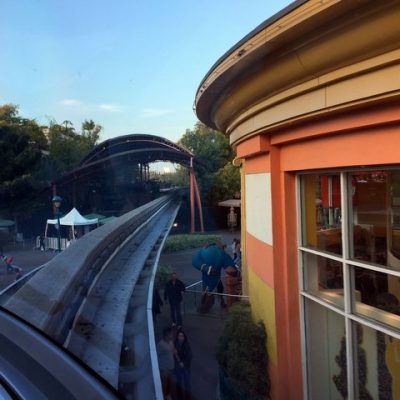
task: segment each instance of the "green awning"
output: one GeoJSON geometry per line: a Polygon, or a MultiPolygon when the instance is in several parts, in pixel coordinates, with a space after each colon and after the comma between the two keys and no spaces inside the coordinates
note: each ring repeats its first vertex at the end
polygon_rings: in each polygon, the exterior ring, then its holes
{"type": "Polygon", "coordinates": [[[11,220],[5,219],[1,219],[0,217],[0,228],[2,228],[11,227],[15,225],[15,222],[11,220]]]}
{"type": "Polygon", "coordinates": [[[118,217],[112,216],[109,217],[104,218],[100,220],[99,219],[99,224],[103,225],[107,223],[112,221],[118,217]]]}
{"type": "Polygon", "coordinates": [[[106,218],[106,216],[99,214],[95,213],[91,213],[91,214],[84,215],[84,218],[89,219],[96,219],[96,217],[99,221],[100,223],[100,220],[106,218]]]}

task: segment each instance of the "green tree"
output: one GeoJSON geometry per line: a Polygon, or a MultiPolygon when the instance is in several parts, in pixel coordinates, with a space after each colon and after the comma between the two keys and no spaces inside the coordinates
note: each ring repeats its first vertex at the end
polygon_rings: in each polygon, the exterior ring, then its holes
{"type": "Polygon", "coordinates": [[[49,158],[47,162],[53,172],[52,179],[60,176],[67,172],[76,168],[81,159],[94,147],[99,139],[102,127],[96,124],[91,120],[85,120],[82,124],[82,133],[77,133],[70,121],[65,121],[61,124],[57,124],[55,121],[51,121],[48,134],[49,146],[49,158]]]}
{"type": "Polygon", "coordinates": [[[208,202],[215,204],[221,201],[234,198],[235,193],[240,191],[240,172],[239,168],[234,166],[232,162],[228,162],[225,166],[221,168],[215,173],[212,186],[211,187],[208,194],[208,202]]]}
{"type": "Polygon", "coordinates": [[[178,143],[182,145],[192,152],[193,152],[195,156],[206,162],[208,167],[209,171],[213,172],[217,171],[234,158],[234,153],[229,143],[229,139],[220,132],[207,127],[202,122],[197,122],[192,130],[188,129],[178,143]]]}
{"type": "Polygon", "coordinates": [[[189,177],[187,168],[182,166],[177,166],[174,172],[164,173],[160,175],[160,179],[163,183],[167,183],[168,185],[173,186],[185,187],[189,185],[189,177]]]}
{"type": "Polygon", "coordinates": [[[89,119],[91,120],[85,120],[82,124],[82,135],[85,139],[85,143],[90,147],[89,150],[96,145],[100,137],[100,133],[103,129],[101,125],[95,124],[94,120],[89,119]]]}
{"type": "Polygon", "coordinates": [[[207,127],[202,122],[197,122],[192,130],[188,129],[178,143],[192,152],[195,156],[206,163],[207,168],[196,168],[196,174],[202,197],[208,205],[214,205],[219,201],[232,197],[233,193],[240,190],[240,175],[238,169],[231,164],[234,157],[234,153],[230,145],[227,137],[220,132],[207,127]]]}
{"type": "Polygon", "coordinates": [[[12,104],[7,104],[0,107],[0,158],[2,161],[2,168],[0,168],[0,211],[4,214],[14,215],[27,209],[29,200],[37,192],[43,188],[44,182],[38,177],[37,172],[40,167],[41,160],[44,156],[47,145],[46,138],[41,128],[34,120],[24,119],[19,115],[17,106],[12,104]]]}

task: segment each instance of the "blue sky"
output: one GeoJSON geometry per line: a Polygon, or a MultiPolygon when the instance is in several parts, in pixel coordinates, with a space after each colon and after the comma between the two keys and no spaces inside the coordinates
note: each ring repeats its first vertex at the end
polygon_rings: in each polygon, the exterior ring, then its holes
{"type": "Polygon", "coordinates": [[[0,40],[2,44],[0,68],[0,104],[9,103],[19,104],[22,115],[46,125],[51,118],[60,123],[65,120],[71,120],[78,131],[84,119],[92,119],[104,127],[101,140],[127,133],[145,133],[163,136],[175,141],[179,139],[187,128],[192,128],[197,120],[192,108],[197,87],[214,62],[251,30],[291,2],[282,0],[213,0],[107,0],[0,0],[0,40]]]}

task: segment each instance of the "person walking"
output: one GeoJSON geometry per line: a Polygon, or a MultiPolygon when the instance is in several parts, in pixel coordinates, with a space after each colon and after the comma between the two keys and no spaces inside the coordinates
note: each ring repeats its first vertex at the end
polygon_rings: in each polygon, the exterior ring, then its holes
{"type": "Polygon", "coordinates": [[[175,369],[177,392],[177,400],[191,400],[190,373],[192,357],[192,352],[189,344],[188,339],[185,333],[182,329],[178,329],[176,334],[175,343],[174,341],[175,349],[175,369]]]}
{"type": "Polygon", "coordinates": [[[232,240],[231,247],[232,258],[235,259],[237,255],[237,245],[239,241],[237,238],[235,238],[232,240]]]}
{"type": "Polygon", "coordinates": [[[170,306],[171,318],[172,322],[172,326],[178,326],[178,327],[182,326],[182,316],[181,309],[182,295],[185,291],[185,286],[183,282],[177,278],[177,275],[174,271],[171,275],[171,279],[166,283],[164,291],[164,300],[168,299],[170,306]]]}
{"type": "Polygon", "coordinates": [[[152,308],[153,322],[155,326],[156,322],[156,316],[161,313],[161,308],[163,305],[164,304],[159,293],[158,286],[157,288],[154,284],[153,289],[152,308]]]}
{"type": "Polygon", "coordinates": [[[45,245],[45,239],[43,235],[41,234],[39,237],[39,248],[41,251],[45,251],[46,250],[45,245]]]}
{"type": "Polygon", "coordinates": [[[236,255],[234,259],[234,263],[236,268],[241,269],[242,260],[241,253],[241,244],[239,240],[238,242],[237,240],[235,253],[236,255]]]}
{"type": "Polygon", "coordinates": [[[175,352],[176,352],[173,341],[172,330],[169,326],[163,329],[163,338],[159,341],[157,345],[157,349],[158,361],[162,386],[163,394],[165,399],[172,399],[173,383],[174,362],[175,352]]]}

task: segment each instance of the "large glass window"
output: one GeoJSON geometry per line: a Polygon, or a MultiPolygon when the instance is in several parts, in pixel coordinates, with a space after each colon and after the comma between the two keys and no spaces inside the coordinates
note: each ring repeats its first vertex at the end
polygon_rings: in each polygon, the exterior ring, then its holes
{"type": "Polygon", "coordinates": [[[355,372],[357,376],[358,388],[357,399],[400,399],[400,340],[381,332],[355,322],[356,350],[357,357],[355,365],[355,372]]]}
{"type": "Polygon", "coordinates": [[[305,279],[305,290],[310,293],[343,308],[343,281],[342,264],[335,260],[325,257],[323,257],[308,253],[304,253],[305,279]]]}
{"type": "Polygon", "coordinates": [[[342,357],[345,352],[344,342],[345,334],[345,329],[344,318],[337,314],[313,301],[306,300],[305,309],[307,337],[307,349],[308,369],[310,373],[308,377],[308,388],[312,399],[340,399],[341,388],[343,385],[343,371],[346,371],[346,357],[342,357]]]}
{"type": "Polygon", "coordinates": [[[342,232],[341,231],[341,215],[340,192],[340,175],[336,174],[311,174],[302,176],[304,193],[303,200],[305,219],[303,227],[304,231],[304,244],[308,246],[317,248],[324,251],[340,254],[342,250],[341,241],[342,232]]]}
{"type": "Polygon", "coordinates": [[[350,177],[352,185],[352,200],[351,219],[353,234],[352,256],[357,259],[371,262],[386,265],[387,261],[387,247],[388,221],[389,210],[388,203],[390,197],[389,182],[389,178],[391,174],[389,171],[373,171],[365,172],[358,171],[351,173],[350,177]]]}
{"type": "Polygon", "coordinates": [[[301,294],[304,300],[305,344],[304,353],[306,357],[308,395],[310,399],[376,399],[400,399],[400,382],[397,376],[400,370],[400,271],[400,167],[336,172],[323,172],[302,174],[299,178],[301,198],[301,226],[300,251],[302,266],[301,294]],[[348,381],[357,383],[348,388],[348,381]]]}
{"type": "Polygon", "coordinates": [[[353,290],[354,308],[354,312],[372,320],[375,320],[383,324],[390,325],[400,330],[400,309],[399,296],[400,286],[399,277],[363,268],[355,267],[351,269],[354,280],[353,290]]]}
{"type": "Polygon", "coordinates": [[[349,177],[352,189],[351,225],[353,233],[352,237],[351,256],[355,259],[391,267],[400,270],[400,170],[380,170],[376,171],[353,171],[349,177]]]}

